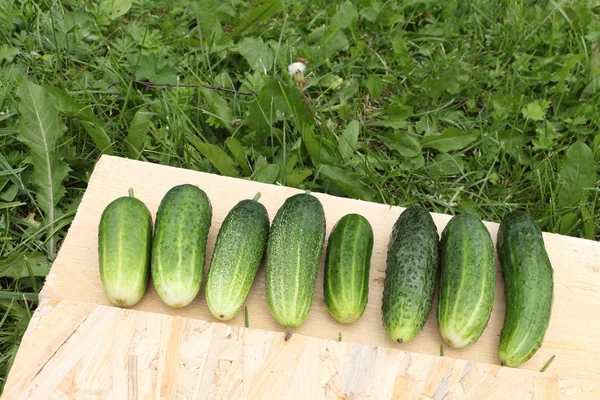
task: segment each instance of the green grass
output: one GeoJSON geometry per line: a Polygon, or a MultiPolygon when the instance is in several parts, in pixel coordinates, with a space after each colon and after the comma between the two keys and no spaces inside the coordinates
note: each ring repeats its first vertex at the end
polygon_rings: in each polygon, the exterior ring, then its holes
{"type": "Polygon", "coordinates": [[[596,240],[600,237],[598,174],[600,166],[600,48],[600,6],[590,1],[493,1],[489,0],[403,1],[356,1],[352,3],[309,1],[220,1],[107,0],[88,2],[76,0],[0,1],[0,385],[4,380],[36,303],[36,295],[66,233],[93,168],[102,152],[168,165],[230,175],[396,205],[422,204],[432,211],[445,213],[472,212],[487,220],[499,221],[507,211],[521,207],[530,211],[544,230],[596,240]],[[286,68],[300,56],[308,61],[304,82],[294,82],[286,68]],[[39,148],[40,127],[45,127],[52,143],[49,149],[39,148]],[[34,118],[36,108],[49,116],[41,125],[34,118]],[[197,85],[217,86],[248,94],[205,89],[197,85]],[[136,81],[148,81],[169,87],[148,87],[136,81]],[[49,159],[52,172],[43,170],[49,159]]]}

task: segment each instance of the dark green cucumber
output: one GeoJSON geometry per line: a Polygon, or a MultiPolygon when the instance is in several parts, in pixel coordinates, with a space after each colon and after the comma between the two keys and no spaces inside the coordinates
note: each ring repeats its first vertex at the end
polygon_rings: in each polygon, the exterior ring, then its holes
{"type": "Polygon", "coordinates": [[[244,304],[251,288],[260,265],[267,242],[269,229],[269,219],[266,207],[254,200],[243,200],[238,203],[228,214],[222,224],[217,237],[209,271],[206,279],[205,295],[208,307],[213,316],[221,320],[228,320],[234,317],[244,304]]]}
{"type": "Polygon", "coordinates": [[[157,212],[154,236],[153,240],[151,269],[154,286],[163,302],[172,307],[184,307],[194,300],[199,290],[202,281],[205,259],[206,244],[212,216],[212,210],[210,202],[204,191],[193,185],[186,184],[173,187],[168,191],[162,200],[157,212]]]}
{"type": "Polygon", "coordinates": [[[288,329],[286,339],[291,335],[291,329],[300,326],[309,314],[313,299],[317,275],[324,243],[326,223],[323,208],[319,200],[315,197],[309,194],[302,193],[289,197],[279,209],[272,223],[267,248],[265,283],[266,297],[270,311],[277,322],[288,329]]]}
{"type": "Polygon", "coordinates": [[[152,221],[150,212],[142,201],[131,196],[118,198],[109,204],[102,213],[98,232],[99,272],[105,294],[109,301],[118,306],[126,307],[135,305],[141,298],[146,290],[148,282],[152,232],[152,221]]]}
{"type": "Polygon", "coordinates": [[[501,223],[497,238],[497,249],[502,268],[502,272],[505,283],[506,305],[505,319],[500,338],[499,355],[502,364],[511,367],[515,367],[522,364],[531,358],[542,344],[550,319],[553,300],[553,269],[546,251],[541,231],[533,219],[527,212],[517,211],[506,215],[501,223]]]}
{"type": "Polygon", "coordinates": [[[400,216],[394,225],[388,247],[386,275],[384,285],[382,310],[383,324],[390,339],[399,343],[406,343],[416,336],[423,328],[431,310],[438,266],[439,243],[437,229],[430,214],[419,205],[407,208],[400,216]]]}
{"type": "Polygon", "coordinates": [[[438,324],[442,338],[451,346],[457,348],[463,348],[477,341],[487,326],[491,313],[494,299],[496,276],[496,267],[494,255],[494,245],[488,230],[478,217],[468,214],[461,214],[452,218],[446,226],[442,234],[440,244],[440,266],[441,272],[438,309],[438,324]]]}
{"type": "Polygon", "coordinates": [[[324,274],[324,300],[331,315],[338,321],[344,323],[351,323],[357,321],[364,312],[368,299],[370,261],[373,247],[373,233],[370,223],[363,216],[356,214],[348,214],[341,218],[331,232],[328,243],[324,274]]]}

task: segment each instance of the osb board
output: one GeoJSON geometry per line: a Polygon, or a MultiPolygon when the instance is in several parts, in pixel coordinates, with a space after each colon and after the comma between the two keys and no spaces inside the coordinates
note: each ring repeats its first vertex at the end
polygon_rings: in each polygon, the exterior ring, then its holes
{"type": "Polygon", "coordinates": [[[322,339],[296,334],[286,343],[283,333],[245,328],[168,315],[129,310],[87,303],[52,299],[43,301],[31,323],[12,371],[3,396],[5,400],[51,399],[270,399],[447,399],[545,399],[594,399],[600,396],[600,385],[559,378],[554,375],[409,352],[394,349],[322,339]]]}
{"type": "MultiPolygon", "coordinates": [[[[97,164],[68,235],[46,282],[40,298],[84,301],[102,305],[109,305],[103,293],[98,271],[97,244],[97,229],[101,213],[107,204],[116,198],[127,194],[129,188],[133,188],[137,197],[144,201],[154,215],[164,194],[173,186],[184,183],[196,184],[204,190],[212,201],[213,215],[207,250],[207,261],[211,256],[215,239],[222,221],[228,212],[238,201],[252,197],[258,192],[272,219],[280,206],[287,197],[300,191],[295,189],[214,175],[107,156],[103,156],[97,164]]],[[[561,375],[600,381],[600,272],[600,243],[550,234],[545,234],[544,239],[555,273],[555,298],[551,322],[543,346],[523,368],[539,370],[552,355],[557,355],[549,371],[561,375]]],[[[435,306],[423,331],[410,343],[399,345],[388,340],[381,322],[381,302],[387,245],[392,226],[403,209],[384,205],[314,193],[322,202],[327,218],[328,233],[337,221],[348,212],[359,212],[372,223],[375,242],[372,255],[368,306],[360,321],[350,325],[340,324],[330,316],[323,301],[322,280],[323,270],[321,266],[311,313],[296,333],[327,339],[337,339],[341,331],[344,341],[388,347],[438,356],[442,341],[437,328],[435,306]]],[[[495,303],[488,327],[477,343],[464,350],[456,350],[444,345],[445,356],[497,365],[497,348],[505,310],[504,288],[501,276],[498,271],[495,303]]],[[[163,304],[151,286],[143,299],[134,309],[216,322],[207,309],[203,290],[190,306],[175,310],[163,304]]],[[[264,269],[261,268],[247,302],[251,327],[274,331],[282,330],[269,313],[264,294],[264,269]]],[[[434,218],[440,233],[451,216],[434,214],[434,218]]],[[[241,312],[230,324],[234,326],[244,326],[244,318],[241,312]]],[[[499,226],[493,223],[486,223],[494,240],[499,226]]]]}

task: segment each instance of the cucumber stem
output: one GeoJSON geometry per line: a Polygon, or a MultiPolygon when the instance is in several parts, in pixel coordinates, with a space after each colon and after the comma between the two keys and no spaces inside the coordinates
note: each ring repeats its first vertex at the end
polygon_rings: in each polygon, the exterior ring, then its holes
{"type": "Polygon", "coordinates": [[[292,328],[288,327],[287,329],[286,327],[285,341],[287,341],[291,338],[293,331],[292,333],[292,328]]]}
{"type": "Polygon", "coordinates": [[[134,192],[133,188],[129,188],[128,191],[129,197],[134,197],[134,192]]]}
{"type": "Polygon", "coordinates": [[[245,327],[248,328],[249,326],[249,322],[248,309],[247,305],[245,305],[245,327]]]}
{"type": "Polygon", "coordinates": [[[258,201],[260,199],[261,195],[260,191],[259,193],[258,191],[255,196],[254,196],[252,200],[254,201],[258,201]]]}
{"type": "Polygon", "coordinates": [[[444,357],[444,351],[443,346],[444,345],[440,344],[440,356],[443,357],[444,357]]]}

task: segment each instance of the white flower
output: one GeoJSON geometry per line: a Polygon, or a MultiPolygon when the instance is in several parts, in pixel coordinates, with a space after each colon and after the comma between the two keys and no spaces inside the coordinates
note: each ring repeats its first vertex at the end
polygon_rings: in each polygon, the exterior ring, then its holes
{"type": "Polygon", "coordinates": [[[306,67],[305,63],[300,62],[296,62],[291,64],[288,66],[288,73],[292,76],[296,76],[297,74],[301,74],[305,71],[306,67]]]}

